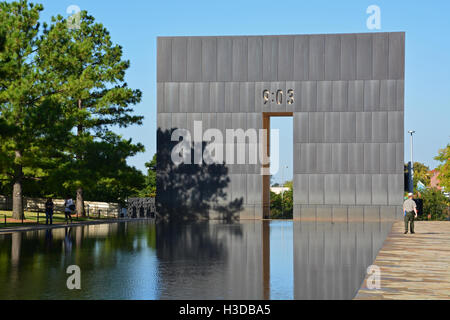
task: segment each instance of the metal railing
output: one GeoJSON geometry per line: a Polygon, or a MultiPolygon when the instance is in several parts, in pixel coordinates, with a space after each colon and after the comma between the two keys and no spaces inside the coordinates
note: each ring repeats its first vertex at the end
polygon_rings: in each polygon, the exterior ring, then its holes
{"type": "MultiPolygon", "coordinates": [[[[7,222],[8,216],[6,214],[1,214],[0,216],[3,216],[3,223],[6,227],[7,224],[7,222]]],[[[24,213],[21,218],[21,224],[24,224],[24,215],[25,217],[24,213]]]]}
{"type": "Polygon", "coordinates": [[[38,224],[39,224],[40,214],[40,213],[44,213],[46,212],[42,210],[38,210],[36,211],[37,215],[37,221],[36,219],[37,223],[38,224]]]}

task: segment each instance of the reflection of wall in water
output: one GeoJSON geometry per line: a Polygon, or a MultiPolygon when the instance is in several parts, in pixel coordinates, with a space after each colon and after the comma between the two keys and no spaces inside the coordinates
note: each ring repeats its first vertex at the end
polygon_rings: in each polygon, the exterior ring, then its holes
{"type": "Polygon", "coordinates": [[[157,254],[159,262],[159,274],[161,286],[159,299],[189,299],[194,297],[198,299],[263,299],[263,270],[261,222],[250,222],[239,224],[223,224],[211,221],[210,223],[204,223],[173,226],[159,224],[157,229],[157,254]],[[199,264],[203,269],[199,273],[199,264]]]}
{"type": "Polygon", "coordinates": [[[351,299],[356,295],[366,274],[366,270],[373,262],[392,226],[392,222],[341,223],[321,222],[294,222],[294,299],[351,299]]]}

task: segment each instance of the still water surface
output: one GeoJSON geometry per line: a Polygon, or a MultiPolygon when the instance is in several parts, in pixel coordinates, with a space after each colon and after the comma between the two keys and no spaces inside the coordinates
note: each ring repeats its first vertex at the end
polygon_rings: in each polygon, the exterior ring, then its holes
{"type": "Polygon", "coordinates": [[[252,221],[229,224],[217,222],[178,224],[169,224],[141,221],[104,225],[86,226],[0,235],[0,299],[352,299],[361,285],[367,268],[372,263],[392,225],[388,222],[353,223],[272,221],[268,222],[252,221]],[[78,265],[81,269],[81,290],[68,290],[66,268],[71,265],[78,265]]]}

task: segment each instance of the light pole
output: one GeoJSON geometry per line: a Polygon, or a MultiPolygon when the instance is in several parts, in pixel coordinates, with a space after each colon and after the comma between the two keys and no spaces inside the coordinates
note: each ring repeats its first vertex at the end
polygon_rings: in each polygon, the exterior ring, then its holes
{"type": "Polygon", "coordinates": [[[414,171],[413,154],[413,134],[416,132],[413,130],[408,131],[408,132],[410,135],[410,144],[411,162],[411,167],[410,184],[410,190],[409,190],[412,194],[413,190],[413,183],[414,171]]]}

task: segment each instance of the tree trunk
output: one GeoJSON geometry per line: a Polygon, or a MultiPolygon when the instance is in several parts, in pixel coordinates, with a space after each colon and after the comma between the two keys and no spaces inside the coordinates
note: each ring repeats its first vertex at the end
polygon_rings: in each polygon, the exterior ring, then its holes
{"type": "MultiPolygon", "coordinates": [[[[20,261],[21,245],[22,233],[18,232],[16,232],[11,235],[11,262],[12,266],[16,267],[18,266],[20,261]]],[[[18,269],[17,268],[13,268],[13,270],[17,271],[18,269]]]]}
{"type": "MultiPolygon", "coordinates": [[[[77,188],[76,203],[76,210],[79,216],[84,217],[86,217],[85,209],[84,208],[84,204],[83,189],[81,186],[77,188]]],[[[82,124],[78,124],[77,129],[77,135],[80,136],[83,132],[83,126],[82,124]]],[[[80,98],[78,101],[78,109],[82,110],[82,102],[80,98]]],[[[81,155],[76,155],[77,160],[81,160],[81,155]]]]}
{"type": "Polygon", "coordinates": [[[76,201],[76,210],[79,216],[84,217],[86,216],[84,208],[84,201],[83,194],[83,190],[80,186],[77,190],[76,201]]]}
{"type": "MultiPolygon", "coordinates": [[[[18,220],[22,219],[24,213],[23,206],[23,201],[22,184],[23,172],[22,165],[18,163],[15,167],[14,177],[13,192],[12,200],[13,202],[13,211],[12,218],[18,220]]],[[[15,156],[16,160],[20,160],[23,154],[19,151],[15,151],[15,156]]]]}

